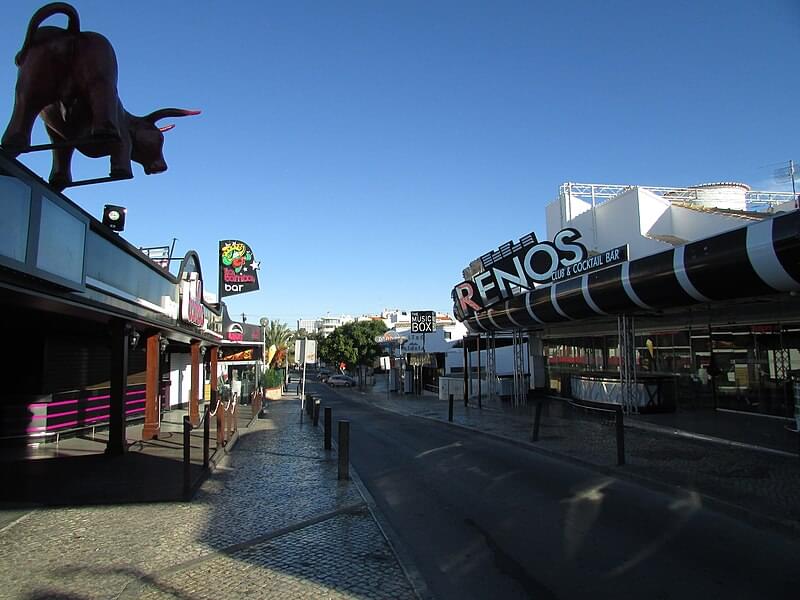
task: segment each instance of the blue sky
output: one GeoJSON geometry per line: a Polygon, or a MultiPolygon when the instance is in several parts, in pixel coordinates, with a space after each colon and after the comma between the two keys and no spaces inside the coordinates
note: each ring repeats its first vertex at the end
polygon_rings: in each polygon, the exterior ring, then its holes
{"type": "MultiPolygon", "coordinates": [[[[798,160],[800,3],[795,0],[502,2],[364,2],[75,1],[84,29],[103,32],[117,50],[120,98],[130,112],[141,115],[163,106],[202,109],[201,116],[171,120],[178,126],[165,137],[166,174],[147,176],[134,164],[134,180],[69,190],[68,196],[96,217],[106,203],[128,206],[126,239],[139,246],[168,245],[175,236],[177,252],[199,251],[208,289],[216,288],[216,248],[219,239],[239,238],[249,243],[261,264],[261,291],[226,299],[231,313],[288,321],[331,313],[375,313],[386,307],[450,311],[449,292],[470,260],[531,230],[545,238],[544,208],[564,181],[681,186],[713,181],[742,181],[760,189],[788,189],[772,181],[772,171],[790,158],[798,160]]],[[[0,34],[0,116],[4,128],[11,113],[16,69],[13,63],[30,16],[44,1],[4,3],[0,34]]],[[[76,156],[72,167],[76,178],[104,176],[109,162],[76,156]]],[[[21,160],[46,178],[51,157],[44,152],[21,160]]],[[[46,142],[42,126],[37,123],[33,140],[46,142]]]]}

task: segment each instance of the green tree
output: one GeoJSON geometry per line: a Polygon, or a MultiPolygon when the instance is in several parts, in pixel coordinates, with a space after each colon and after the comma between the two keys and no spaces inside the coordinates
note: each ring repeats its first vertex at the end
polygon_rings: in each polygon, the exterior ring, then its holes
{"type": "Polygon", "coordinates": [[[276,357],[273,359],[274,365],[279,366],[283,365],[284,359],[288,359],[288,346],[293,334],[286,324],[279,321],[270,321],[268,326],[265,331],[265,346],[264,350],[265,360],[270,347],[274,344],[277,350],[276,357]]]}
{"type": "Polygon", "coordinates": [[[265,341],[267,348],[274,344],[278,348],[286,348],[289,342],[292,338],[292,333],[287,325],[279,321],[270,321],[269,325],[265,332],[265,341]]]}
{"type": "Polygon", "coordinates": [[[380,348],[375,341],[375,337],[382,334],[386,331],[386,325],[381,321],[361,321],[346,324],[337,328],[327,337],[322,340],[319,345],[319,354],[321,359],[328,363],[338,364],[343,362],[349,367],[360,365],[371,366],[380,354],[380,348]]]}

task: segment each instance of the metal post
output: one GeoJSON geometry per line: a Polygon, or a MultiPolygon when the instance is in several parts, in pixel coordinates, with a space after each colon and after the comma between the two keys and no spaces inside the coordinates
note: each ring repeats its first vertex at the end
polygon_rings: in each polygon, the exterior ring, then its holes
{"type": "Polygon", "coordinates": [[[307,338],[304,338],[302,346],[302,353],[303,367],[302,374],[301,397],[301,409],[300,414],[301,422],[302,424],[302,414],[304,406],[305,398],[306,367],[306,354],[307,338]]]}
{"type": "Polygon", "coordinates": [[[468,400],[468,379],[469,375],[468,368],[468,347],[469,337],[467,336],[463,338],[463,363],[464,367],[463,380],[463,397],[465,405],[467,404],[468,400]]]}
{"type": "Polygon", "coordinates": [[[115,320],[111,326],[112,333],[111,338],[110,401],[110,413],[108,435],[108,440],[105,452],[109,455],[122,455],[127,451],[125,403],[127,388],[128,366],[128,357],[130,338],[130,329],[125,322],[115,320]]]}
{"type": "Polygon", "coordinates": [[[616,418],[615,422],[616,430],[617,452],[617,465],[625,465],[624,434],[623,411],[621,407],[618,407],[616,411],[616,418]]]}
{"type": "Polygon", "coordinates": [[[210,442],[210,419],[209,408],[207,407],[205,411],[204,418],[203,443],[203,468],[208,470],[209,466],[210,442]]]}
{"type": "Polygon", "coordinates": [[[540,398],[537,402],[535,409],[534,420],[532,434],[532,441],[538,441],[540,428],[542,408],[544,400],[540,398]]]}
{"type": "Polygon", "coordinates": [[[319,399],[315,399],[313,407],[313,426],[316,427],[319,425],[319,417],[320,405],[321,403],[319,399]]]}
{"type": "Polygon", "coordinates": [[[512,383],[513,387],[512,396],[512,406],[518,406],[518,387],[517,357],[518,353],[517,338],[517,331],[512,329],[512,355],[513,359],[512,376],[513,380],[512,383]]]}
{"type": "Polygon", "coordinates": [[[332,407],[324,407],[324,450],[332,450],[332,407]]]}
{"type": "Polygon", "coordinates": [[[183,490],[184,496],[187,500],[190,496],[191,482],[191,469],[190,458],[191,442],[190,438],[192,426],[190,418],[188,415],[183,417],[183,490]]]}
{"type": "Polygon", "coordinates": [[[350,422],[346,420],[340,420],[338,423],[338,480],[349,480],[349,428],[350,422]]]}
{"type": "Polygon", "coordinates": [[[480,333],[476,339],[477,359],[477,377],[478,375],[477,387],[478,405],[479,409],[482,408],[482,396],[481,365],[481,337],[480,333]]]}
{"type": "Polygon", "coordinates": [[[468,384],[468,392],[465,397],[465,401],[464,405],[467,406],[468,404],[468,397],[472,395],[474,391],[474,386],[472,376],[472,361],[471,352],[468,351],[466,356],[467,360],[468,384]]]}
{"type": "Polygon", "coordinates": [[[451,422],[453,421],[454,398],[453,394],[449,394],[448,418],[448,421],[451,422]]]}

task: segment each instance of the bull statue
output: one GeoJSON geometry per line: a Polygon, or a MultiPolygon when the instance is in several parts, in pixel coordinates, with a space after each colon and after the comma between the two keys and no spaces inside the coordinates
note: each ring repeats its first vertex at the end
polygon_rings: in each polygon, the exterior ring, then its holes
{"type": "Polygon", "coordinates": [[[14,61],[19,66],[13,112],[1,142],[4,151],[14,157],[30,148],[32,128],[37,115],[41,116],[53,145],[53,162],[49,179],[51,186],[60,191],[72,184],[71,160],[74,149],[91,158],[110,156],[110,179],[129,179],[133,177],[131,160],[141,164],[146,174],[156,174],[168,170],[162,151],[164,138],[162,133],[175,125],[156,126],[159,119],[197,115],[200,111],[171,108],[163,108],[141,117],[132,115],[124,109],[117,92],[117,63],[114,49],[106,37],[94,32],[80,31],[79,17],[75,8],[66,3],[56,2],[45,5],[35,12],[30,21],[22,47],[14,61]],[[57,14],[67,15],[67,29],[40,25],[45,19],[57,14]]]}

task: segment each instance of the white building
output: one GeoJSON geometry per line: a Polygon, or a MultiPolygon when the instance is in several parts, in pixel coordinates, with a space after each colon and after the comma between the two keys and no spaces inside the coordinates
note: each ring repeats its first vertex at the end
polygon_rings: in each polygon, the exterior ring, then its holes
{"type": "Polygon", "coordinates": [[[628,259],[633,260],[761,220],[771,212],[795,209],[790,193],[753,192],[745,183],[721,182],[682,188],[564,183],[561,187],[558,198],[546,207],[547,230],[548,238],[552,239],[558,231],[571,226],[582,234],[581,240],[591,255],[625,244],[629,247],[628,259]]]}
{"type": "Polygon", "coordinates": [[[349,323],[354,322],[355,319],[349,315],[341,315],[337,316],[325,315],[327,316],[320,317],[317,322],[317,333],[326,336],[330,335],[336,328],[349,323]]]}
{"type": "Polygon", "coordinates": [[[318,320],[314,319],[297,319],[297,330],[305,330],[309,334],[316,334],[318,329],[318,320]]]}
{"type": "MultiPolygon", "coordinates": [[[[754,192],[746,184],[725,182],[682,188],[564,183],[556,200],[546,207],[547,234],[553,241],[564,228],[576,229],[589,256],[571,277],[544,282],[531,290],[515,289],[505,300],[474,311],[464,319],[470,331],[485,337],[522,333],[529,340],[528,365],[516,358],[510,362],[514,373],[531,373],[530,389],[560,392],[584,394],[594,380],[629,386],[640,405],[656,411],[677,406],[722,408],[787,417],[792,414],[793,399],[789,385],[800,364],[800,275],[797,234],[800,215],[792,192],[754,192]],[[627,244],[629,253],[622,262],[591,271],[593,257],[627,244]],[[658,399],[651,394],[658,387],[658,399]]],[[[478,278],[486,255],[470,263],[464,278],[478,278]]],[[[501,353],[497,348],[494,374],[502,378],[501,353]]],[[[481,365],[488,364],[483,351],[481,365]]]]}

